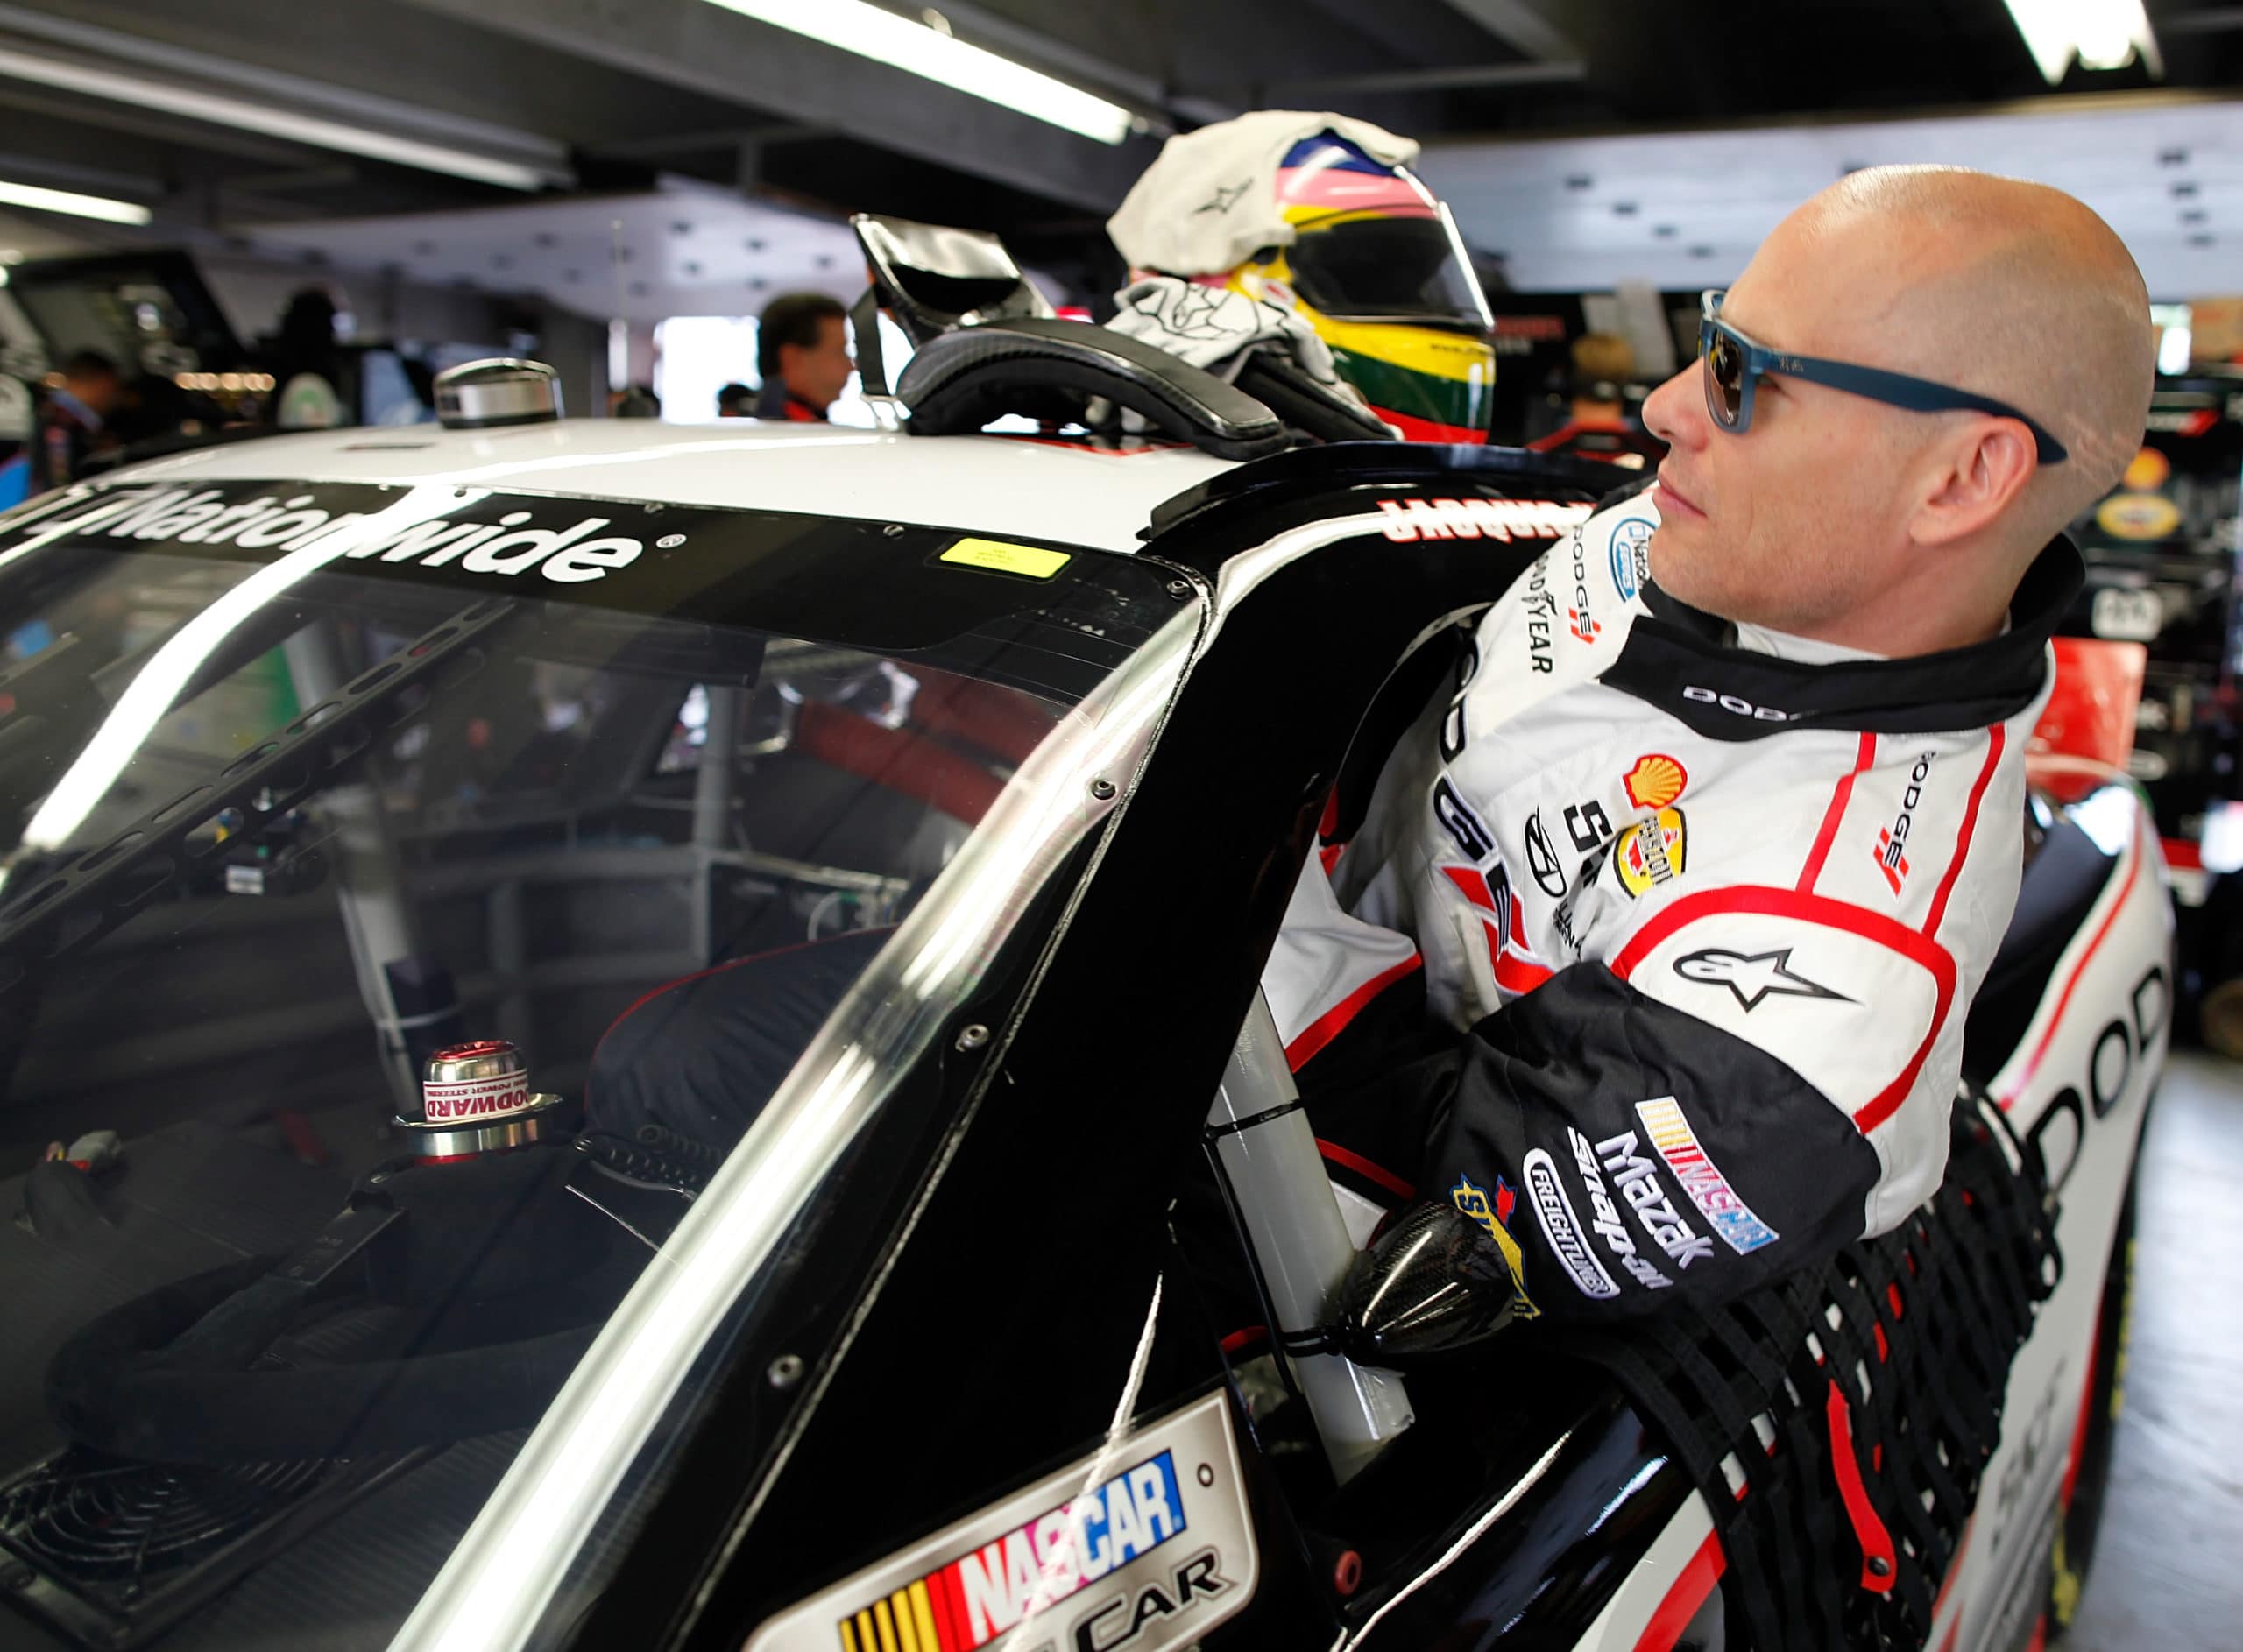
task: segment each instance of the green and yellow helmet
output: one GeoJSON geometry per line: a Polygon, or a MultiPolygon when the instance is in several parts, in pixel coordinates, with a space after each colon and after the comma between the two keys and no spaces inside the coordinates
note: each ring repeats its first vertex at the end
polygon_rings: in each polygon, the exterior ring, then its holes
{"type": "Polygon", "coordinates": [[[1480,442],[1488,439],[1495,373],[1492,325],[1480,286],[1447,208],[1405,166],[1380,162],[1351,140],[1328,131],[1294,144],[1276,173],[1277,210],[1294,233],[1290,245],[1267,247],[1215,282],[1297,314],[1329,344],[1340,371],[1378,414],[1414,441],[1480,442]]]}

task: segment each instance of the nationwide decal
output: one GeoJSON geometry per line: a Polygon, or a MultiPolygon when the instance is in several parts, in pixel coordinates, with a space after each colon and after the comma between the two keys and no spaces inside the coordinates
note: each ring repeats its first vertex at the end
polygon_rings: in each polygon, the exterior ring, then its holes
{"type": "Polygon", "coordinates": [[[1706,949],[1678,959],[1673,967],[1677,974],[1693,982],[1728,986],[1747,1013],[1769,997],[1780,996],[1853,1002],[1850,999],[1793,971],[1788,965],[1794,948],[1786,947],[1758,954],[1745,955],[1724,949],[1706,949]]]}
{"type": "Polygon", "coordinates": [[[1638,1139],[1633,1131],[1624,1131],[1596,1143],[1596,1157],[1625,1202],[1631,1205],[1645,1234],[1682,1269],[1713,1254],[1712,1241],[1692,1228],[1658,1180],[1654,1162],[1640,1155],[1638,1139]]]}
{"type": "Polygon", "coordinates": [[[1526,1292],[1523,1253],[1507,1228],[1515,1209],[1517,1194],[1508,1183],[1498,1177],[1493,1198],[1468,1176],[1461,1175],[1450,1190],[1451,1201],[1461,1212],[1487,1231],[1496,1244],[1514,1281],[1517,1296],[1516,1317],[1525,1318],[1539,1317],[1539,1311],[1526,1292]]]}
{"type": "MultiPolygon", "coordinates": [[[[455,563],[464,573],[519,577],[535,570],[545,580],[567,585],[597,581],[639,559],[647,547],[639,537],[601,533],[612,519],[586,514],[564,526],[530,527],[533,512],[511,511],[492,522],[456,522],[442,517],[414,520],[371,535],[340,537],[374,513],[321,509],[310,492],[283,498],[264,495],[229,505],[225,491],[173,488],[107,496],[79,518],[49,525],[47,532],[95,540],[128,540],[153,548],[230,546],[281,554],[301,551],[331,539],[349,545],[337,560],[439,567],[455,563]]],[[[489,496],[474,492],[459,501],[463,511],[489,496]]]]}
{"type": "Polygon", "coordinates": [[[761,1624],[746,1643],[747,1652],[968,1652],[998,1644],[1037,1652],[1171,1652],[1199,1641],[1254,1599],[1259,1563],[1225,1395],[1218,1392],[1118,1439],[1102,1451],[974,1513],[797,1603],[761,1624]]]}
{"type": "Polygon", "coordinates": [[[1638,1282],[1651,1289],[1668,1288],[1673,1282],[1647,1260],[1642,1257],[1604,1183],[1592,1146],[1580,1130],[1568,1126],[1567,1135],[1579,1174],[1589,1201],[1592,1219],[1589,1228],[1603,1240],[1606,1249],[1638,1282]]]}
{"type": "Polygon", "coordinates": [[[1522,1175],[1539,1224],[1550,1247],[1581,1294],[1596,1301],[1618,1295],[1618,1288],[1589,1247],[1558,1176],[1554,1161],[1547,1152],[1537,1147],[1522,1160],[1522,1175]]]}
{"type": "Polygon", "coordinates": [[[1670,807],[1624,830],[1614,844],[1613,863],[1619,881],[1631,897],[1638,897],[1680,875],[1686,865],[1687,837],[1684,813],[1670,807]]]}
{"type": "Polygon", "coordinates": [[[1676,1098],[1672,1096],[1638,1102],[1635,1108],[1648,1137],[1685,1193],[1731,1250],[1743,1256],[1776,1240],[1779,1235],[1753,1212],[1737,1194],[1698,1141],[1676,1098]]]}
{"type": "Polygon", "coordinates": [[[1522,609],[1527,628],[1531,669],[1539,674],[1547,674],[1554,669],[1551,653],[1557,608],[1556,597],[1547,589],[1548,556],[1546,553],[1531,568],[1522,609]]]}
{"type": "Polygon", "coordinates": [[[1688,772],[1679,760],[1659,752],[1641,756],[1624,778],[1624,788],[1631,804],[1639,809],[1660,810],[1675,802],[1688,785],[1688,772]]]}
{"type": "Polygon", "coordinates": [[[1507,542],[1514,539],[1554,539],[1565,533],[1590,513],[1591,505],[1546,501],[1477,498],[1388,499],[1377,501],[1383,516],[1382,533],[1390,541],[1405,543],[1423,540],[1487,539],[1507,542]]]}
{"type": "Polygon", "coordinates": [[[1891,824],[1880,828],[1872,858],[1895,897],[1899,896],[1910,869],[1904,852],[1912,825],[1913,813],[1921,802],[1922,785],[1936,754],[1928,751],[1921,754],[1912,769],[1900,811],[1891,824]]]}
{"type": "Polygon", "coordinates": [[[1545,893],[1555,897],[1562,897],[1566,892],[1566,881],[1553,846],[1542,825],[1538,809],[1531,815],[1524,832],[1528,867],[1537,884],[1545,893]]]}
{"type": "Polygon", "coordinates": [[[1576,527],[1571,538],[1571,562],[1574,582],[1574,607],[1568,610],[1569,632],[1583,643],[1594,642],[1603,626],[1593,618],[1587,584],[1587,563],[1581,532],[1576,527]]]}
{"type": "Polygon", "coordinates": [[[1614,525],[1608,545],[1608,556],[1612,580],[1623,603],[1632,602],[1648,576],[1648,546],[1654,530],[1653,523],[1645,519],[1627,516],[1614,525]]]}

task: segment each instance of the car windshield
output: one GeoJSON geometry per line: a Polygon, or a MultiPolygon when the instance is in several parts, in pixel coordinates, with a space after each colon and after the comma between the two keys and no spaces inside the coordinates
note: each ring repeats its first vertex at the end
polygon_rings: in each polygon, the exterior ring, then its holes
{"type": "MultiPolygon", "coordinates": [[[[423,488],[231,483],[204,489],[138,484],[36,505],[0,529],[0,1267],[13,1322],[0,1363],[0,1644],[85,1648],[381,1646],[403,1621],[596,1337],[709,1188],[758,1149],[750,1128],[891,940],[943,902],[1052,752],[1100,738],[1102,697],[1181,612],[1161,570],[1120,557],[881,523],[423,488]]],[[[981,900],[1003,941],[1103,815],[1076,807],[981,900]]],[[[859,1046],[875,1078],[917,1058],[902,1036],[859,1046]]],[[[972,969],[949,968],[912,1037],[976,984],[972,969]]]]}

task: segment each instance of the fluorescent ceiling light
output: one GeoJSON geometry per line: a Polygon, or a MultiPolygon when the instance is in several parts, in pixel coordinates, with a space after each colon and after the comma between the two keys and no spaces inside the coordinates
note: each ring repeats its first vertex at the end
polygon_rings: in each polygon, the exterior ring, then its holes
{"type": "Polygon", "coordinates": [[[1133,117],[1128,109],[1038,71],[861,0],[710,0],[725,9],[891,66],[1107,144],[1120,144],[1132,130],[1133,117]]]}
{"type": "Polygon", "coordinates": [[[2083,67],[2091,70],[2117,69],[2131,61],[2139,51],[2154,75],[2162,77],[2162,57],[2140,0],[2005,0],[2013,19],[2045,80],[2053,86],[2061,82],[2075,54],[2083,67]]]}
{"type": "Polygon", "coordinates": [[[145,225],[152,222],[152,209],[138,203],[11,182],[0,182],[0,203],[45,211],[131,225],[145,225]]]}
{"type": "Polygon", "coordinates": [[[519,190],[535,191],[547,181],[547,174],[528,166],[293,112],[265,104],[71,62],[0,49],[0,74],[315,146],[519,190]]]}

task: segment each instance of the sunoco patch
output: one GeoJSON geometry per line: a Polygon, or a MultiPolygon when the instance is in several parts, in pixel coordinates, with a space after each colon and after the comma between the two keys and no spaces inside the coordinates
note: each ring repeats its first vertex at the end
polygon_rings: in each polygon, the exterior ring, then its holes
{"type": "Polygon", "coordinates": [[[1006,1637],[1022,1648],[1145,1652],[1192,1644],[1251,1600],[1259,1574],[1251,1521],[1224,1396],[1216,1393],[803,1601],[764,1624],[748,1641],[746,1652],[972,1652],[1006,1637]]]}

